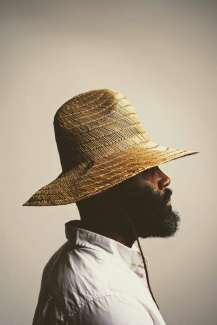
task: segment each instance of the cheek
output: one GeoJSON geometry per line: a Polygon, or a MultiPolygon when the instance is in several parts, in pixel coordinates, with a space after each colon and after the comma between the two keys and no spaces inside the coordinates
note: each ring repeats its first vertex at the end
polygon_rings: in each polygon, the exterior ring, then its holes
{"type": "Polygon", "coordinates": [[[157,192],[158,191],[158,187],[157,182],[155,182],[153,178],[149,177],[150,178],[145,178],[138,180],[137,184],[137,188],[142,189],[148,188],[154,192],[157,192]]]}
{"type": "Polygon", "coordinates": [[[149,176],[144,177],[143,175],[136,175],[136,176],[133,181],[130,185],[134,187],[134,188],[138,188],[151,187],[153,186],[153,177],[149,176]]]}
{"type": "Polygon", "coordinates": [[[138,199],[139,199],[141,195],[143,198],[149,198],[155,193],[159,191],[156,181],[156,178],[151,175],[143,176],[145,175],[137,175],[130,179],[129,179],[123,183],[120,187],[121,196],[131,197],[132,198],[138,195],[138,199]]]}
{"type": "Polygon", "coordinates": [[[158,192],[159,190],[158,181],[155,177],[151,177],[145,180],[146,187],[147,186],[149,186],[154,192],[158,192]]]}

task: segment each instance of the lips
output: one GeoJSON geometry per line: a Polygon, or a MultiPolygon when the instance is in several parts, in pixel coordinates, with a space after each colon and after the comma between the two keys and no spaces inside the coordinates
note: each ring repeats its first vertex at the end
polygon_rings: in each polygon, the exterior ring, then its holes
{"type": "Polygon", "coordinates": [[[166,190],[165,188],[165,193],[163,198],[163,202],[167,204],[170,203],[170,199],[172,194],[172,191],[171,190],[167,188],[166,190]]]}
{"type": "Polygon", "coordinates": [[[168,196],[170,197],[166,196],[165,196],[163,200],[164,204],[169,205],[170,205],[171,201],[171,197],[170,199],[171,195],[168,196]]]}

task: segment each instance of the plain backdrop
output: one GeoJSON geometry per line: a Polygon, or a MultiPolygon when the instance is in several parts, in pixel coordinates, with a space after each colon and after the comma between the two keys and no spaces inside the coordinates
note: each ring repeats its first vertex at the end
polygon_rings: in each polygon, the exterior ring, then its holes
{"type": "Polygon", "coordinates": [[[216,108],[217,94],[217,1],[180,1],[112,1],[96,0],[86,1],[22,1],[1,1],[0,19],[1,47],[0,55],[1,72],[0,76],[1,88],[1,172],[1,243],[0,306],[1,324],[8,325],[31,324],[37,301],[43,267],[49,258],[65,241],[65,221],[80,218],[75,204],[55,207],[21,207],[23,203],[37,190],[57,177],[61,170],[53,129],[53,118],[56,111],[66,100],[84,91],[102,88],[110,88],[121,91],[135,106],[144,126],[150,134],[153,140],[163,145],[196,150],[201,153],[163,164],[162,169],[171,178],[172,200],[173,208],[179,211],[181,219],[180,227],[175,236],[168,238],[151,238],[142,240],[143,251],[147,259],[151,285],[167,325],[217,325],[216,237],[217,219],[216,189],[217,139],[216,128],[217,112],[216,108]]]}

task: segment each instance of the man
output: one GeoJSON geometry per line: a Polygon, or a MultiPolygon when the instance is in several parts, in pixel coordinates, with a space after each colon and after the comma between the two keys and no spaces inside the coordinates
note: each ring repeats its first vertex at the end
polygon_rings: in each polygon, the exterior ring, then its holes
{"type": "Polygon", "coordinates": [[[177,230],[180,219],[178,213],[173,210],[170,201],[172,191],[168,187],[171,179],[158,167],[163,163],[199,152],[195,151],[171,148],[159,145],[151,141],[149,136],[141,124],[134,109],[128,100],[120,93],[110,89],[100,89],[83,93],[74,97],[62,105],[55,114],[54,121],[55,136],[62,166],[62,172],[55,180],[38,190],[24,205],[35,206],[56,205],[76,203],[82,220],[68,221],[65,226],[67,241],[50,259],[44,268],[38,302],[32,325],[66,324],[87,325],[161,325],[165,323],[151,289],[145,261],[138,238],[173,236],[177,230]]]}

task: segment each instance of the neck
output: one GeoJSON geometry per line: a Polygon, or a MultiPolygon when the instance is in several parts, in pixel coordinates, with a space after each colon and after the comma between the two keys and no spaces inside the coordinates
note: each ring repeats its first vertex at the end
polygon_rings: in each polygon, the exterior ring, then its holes
{"type": "Polygon", "coordinates": [[[126,216],[120,213],[113,213],[111,214],[105,211],[102,213],[98,211],[91,210],[91,214],[86,212],[85,214],[79,210],[81,218],[81,226],[86,229],[117,241],[131,248],[136,238],[135,234],[132,228],[132,225],[126,216]]]}

